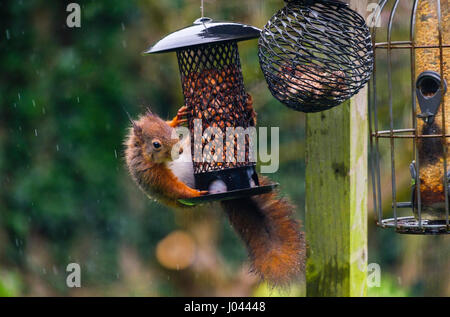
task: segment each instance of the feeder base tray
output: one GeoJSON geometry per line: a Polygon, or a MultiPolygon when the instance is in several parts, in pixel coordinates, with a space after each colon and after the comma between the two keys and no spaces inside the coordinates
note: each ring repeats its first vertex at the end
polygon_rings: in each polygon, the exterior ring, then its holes
{"type": "Polygon", "coordinates": [[[401,217],[397,218],[397,226],[395,223],[395,218],[385,219],[380,222],[376,224],[385,228],[395,228],[397,233],[408,234],[436,235],[437,235],[450,233],[450,226],[447,226],[446,221],[437,221],[421,220],[421,226],[419,222],[415,217],[412,216],[408,217],[401,217]]]}
{"type": "Polygon", "coordinates": [[[234,190],[226,192],[214,194],[205,195],[193,198],[187,199],[183,199],[177,200],[186,205],[195,205],[210,202],[216,201],[229,200],[246,197],[264,194],[268,193],[274,190],[279,184],[277,183],[267,185],[254,187],[251,188],[234,190]]]}

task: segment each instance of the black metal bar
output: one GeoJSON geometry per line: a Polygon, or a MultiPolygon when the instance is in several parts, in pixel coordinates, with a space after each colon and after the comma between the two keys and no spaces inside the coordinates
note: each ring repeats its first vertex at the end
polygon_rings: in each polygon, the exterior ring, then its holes
{"type": "MultiPolygon", "coordinates": [[[[440,48],[440,46],[438,45],[415,45],[413,46],[410,41],[393,41],[390,48],[393,49],[411,49],[436,48],[440,48]]],[[[374,48],[377,49],[387,49],[387,46],[388,47],[386,42],[382,42],[384,43],[376,43],[374,48]]],[[[443,44],[442,47],[445,48],[450,47],[450,44],[443,44]]]]}
{"type": "MultiPolygon", "coordinates": [[[[415,158],[415,163],[414,165],[416,170],[415,173],[416,177],[414,190],[416,191],[415,195],[417,202],[417,210],[419,221],[419,226],[422,224],[421,219],[421,202],[420,179],[419,174],[420,162],[418,150],[418,145],[419,137],[418,139],[417,120],[416,91],[415,84],[416,73],[415,64],[415,50],[416,44],[415,38],[416,16],[418,4],[418,0],[414,0],[413,6],[411,14],[410,33],[411,51],[410,49],[411,71],[411,81],[412,113],[412,120],[414,129],[413,154],[415,158]]],[[[413,207],[413,213],[414,211],[414,201],[412,201],[413,207]]]]}
{"type": "MultiPolygon", "coordinates": [[[[375,142],[376,149],[375,150],[376,155],[375,158],[376,170],[376,174],[378,206],[378,217],[380,223],[383,218],[382,203],[381,184],[380,165],[380,160],[379,141],[376,137],[375,142]]],[[[377,97],[376,70],[376,53],[374,50],[374,62],[373,83],[373,87],[374,103],[373,107],[374,111],[374,124],[375,132],[379,131],[378,130],[378,116],[377,97]]],[[[384,8],[388,1],[389,0],[380,0],[379,4],[380,10],[379,9],[376,19],[376,23],[381,17],[381,13],[383,12],[384,8]]],[[[374,42],[376,40],[376,27],[374,27],[372,37],[374,42]]]]}
{"type": "MultiPolygon", "coordinates": [[[[444,133],[446,132],[445,109],[445,95],[444,82],[444,70],[443,49],[442,45],[443,43],[443,39],[442,32],[443,34],[442,23],[442,14],[441,9],[440,0],[436,0],[437,6],[438,30],[439,43],[440,65],[441,86],[440,88],[442,92],[441,106],[442,112],[442,125],[444,133]]],[[[446,221],[447,229],[449,226],[449,212],[448,189],[447,166],[447,151],[448,153],[447,145],[447,141],[445,137],[443,137],[442,144],[443,144],[444,162],[444,183],[445,203],[445,207],[446,221]]]]}
{"type": "Polygon", "coordinates": [[[392,189],[393,211],[395,222],[395,226],[397,226],[397,199],[396,184],[395,161],[395,140],[393,137],[394,124],[393,119],[393,107],[392,84],[392,54],[390,46],[391,45],[392,31],[393,21],[397,8],[398,8],[399,0],[396,0],[395,2],[389,18],[387,33],[388,48],[387,51],[387,60],[388,88],[389,110],[390,125],[391,135],[390,143],[391,149],[391,173],[392,189]]]}
{"type": "Polygon", "coordinates": [[[381,134],[379,135],[373,135],[377,138],[384,139],[392,139],[390,138],[399,139],[406,139],[410,138],[415,139],[415,138],[419,139],[426,138],[435,138],[450,137],[450,134],[442,135],[443,134],[429,135],[417,135],[413,134],[407,135],[392,135],[394,136],[381,134]]]}

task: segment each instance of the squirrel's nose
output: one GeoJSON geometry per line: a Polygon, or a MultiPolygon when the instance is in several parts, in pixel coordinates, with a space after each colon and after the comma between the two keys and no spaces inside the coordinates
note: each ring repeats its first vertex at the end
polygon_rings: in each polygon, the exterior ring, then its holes
{"type": "Polygon", "coordinates": [[[179,151],[179,155],[181,155],[183,152],[183,147],[180,147],[179,151]]]}

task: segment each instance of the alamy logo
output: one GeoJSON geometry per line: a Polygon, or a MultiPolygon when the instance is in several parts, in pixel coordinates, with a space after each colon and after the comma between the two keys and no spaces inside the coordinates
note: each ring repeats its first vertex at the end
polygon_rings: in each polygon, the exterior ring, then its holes
{"type": "Polygon", "coordinates": [[[370,12],[366,19],[366,23],[369,27],[373,28],[374,27],[380,27],[381,25],[381,19],[380,15],[381,11],[381,7],[376,3],[369,3],[367,7],[367,12],[370,12]]]}
{"type": "Polygon", "coordinates": [[[67,277],[66,279],[66,283],[67,287],[72,288],[76,287],[77,288],[81,287],[81,269],[79,264],[77,263],[69,263],[66,268],[66,272],[70,272],[67,277]]]}
{"type": "Polygon", "coordinates": [[[370,263],[367,268],[368,275],[367,276],[367,284],[369,288],[374,287],[380,287],[381,283],[381,269],[379,264],[377,263],[370,263]]]}
{"type": "Polygon", "coordinates": [[[66,25],[70,28],[80,28],[81,26],[81,9],[79,4],[77,3],[71,3],[67,5],[66,10],[66,11],[71,13],[67,15],[66,21],[66,25]]]}

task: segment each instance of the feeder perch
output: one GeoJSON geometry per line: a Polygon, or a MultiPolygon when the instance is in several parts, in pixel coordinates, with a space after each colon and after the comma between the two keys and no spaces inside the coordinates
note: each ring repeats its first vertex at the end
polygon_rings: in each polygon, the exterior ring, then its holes
{"type": "MultiPolygon", "coordinates": [[[[384,228],[394,228],[398,233],[421,234],[450,234],[449,218],[450,170],[448,164],[450,156],[450,98],[447,87],[450,70],[450,15],[447,0],[421,0],[407,1],[411,6],[409,26],[410,34],[408,40],[392,41],[393,21],[399,16],[400,0],[380,0],[379,5],[380,10],[376,19],[385,16],[390,17],[385,25],[387,32],[386,41],[376,42],[376,27],[372,32],[376,56],[380,51],[387,56],[387,70],[378,71],[376,68],[370,88],[370,99],[371,167],[374,209],[377,215],[377,225],[384,228]],[[393,98],[395,93],[405,91],[392,81],[393,66],[392,59],[397,52],[406,52],[410,59],[411,84],[410,82],[411,104],[407,106],[411,112],[411,119],[406,127],[397,127],[399,122],[405,123],[405,119],[394,116],[404,112],[394,108],[393,98]],[[409,166],[412,181],[410,201],[398,202],[398,169],[400,165],[398,159],[402,158],[413,162],[409,166]],[[389,149],[390,163],[391,194],[382,189],[382,165],[389,165],[383,161],[383,149],[389,149]],[[382,205],[387,200],[386,196],[391,196],[392,200],[389,214],[394,217],[385,218],[382,205]],[[411,152],[397,146],[401,141],[407,141],[411,152]],[[379,73],[387,74],[387,80],[377,80],[379,73]],[[379,90],[387,92],[387,100],[382,100],[384,94],[378,95],[379,90]],[[405,158],[403,153],[412,153],[411,158],[405,158]],[[381,125],[388,125],[389,129],[380,129],[381,125]]],[[[407,163],[404,169],[408,169],[407,163]]]]}
{"type": "Polygon", "coordinates": [[[250,161],[249,156],[251,145],[248,137],[245,138],[245,159],[239,159],[238,154],[240,145],[235,138],[231,143],[225,138],[227,129],[241,127],[245,129],[254,125],[251,108],[251,100],[244,87],[237,42],[259,37],[261,31],[254,27],[237,23],[215,22],[211,19],[205,17],[196,20],[193,25],[170,34],[159,41],[143,53],[150,54],[176,51],[178,61],[185,104],[188,108],[188,124],[191,134],[191,145],[196,189],[203,190],[208,190],[211,194],[189,199],[179,200],[186,204],[194,204],[211,201],[232,199],[249,196],[262,194],[272,191],[277,184],[260,186],[254,163],[250,161]],[[204,146],[210,143],[216,136],[202,138],[202,142],[194,143],[195,125],[195,119],[201,119],[202,134],[205,129],[212,128],[218,129],[224,134],[223,148],[214,148],[207,152],[207,157],[203,157],[201,161],[195,160],[195,153],[203,153],[204,146]],[[235,148],[234,160],[226,159],[227,146],[235,148]]]}
{"type": "Polygon", "coordinates": [[[356,12],[349,8],[347,4],[337,0],[285,0],[286,5],[269,20],[262,31],[259,41],[259,53],[260,65],[267,82],[269,90],[275,98],[287,106],[295,110],[305,112],[316,112],[326,110],[338,105],[355,95],[369,81],[373,67],[373,51],[370,33],[363,18],[356,12]]]}

